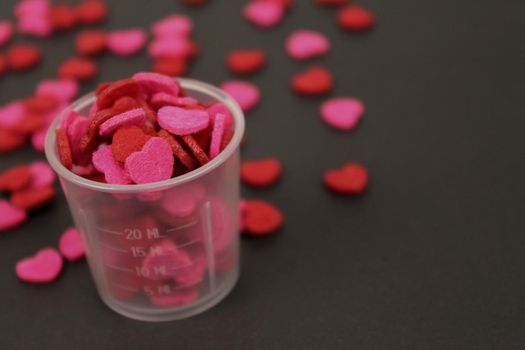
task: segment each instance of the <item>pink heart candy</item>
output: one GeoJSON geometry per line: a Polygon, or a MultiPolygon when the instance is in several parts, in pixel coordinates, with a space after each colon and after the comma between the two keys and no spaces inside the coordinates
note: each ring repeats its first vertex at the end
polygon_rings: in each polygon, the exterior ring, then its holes
{"type": "Polygon", "coordinates": [[[38,130],[31,135],[31,143],[33,147],[36,151],[43,152],[45,147],[45,141],[47,133],[49,126],[46,126],[38,130]]]}
{"type": "Polygon", "coordinates": [[[110,136],[119,128],[123,126],[133,125],[142,123],[146,118],[144,109],[140,108],[136,108],[116,115],[100,125],[99,130],[100,136],[105,137],[110,136]]]}
{"type": "Polygon", "coordinates": [[[107,183],[112,184],[123,184],[121,185],[129,184],[132,182],[130,177],[126,172],[114,158],[112,150],[110,146],[104,146],[93,153],[92,159],[94,167],[100,172],[104,174],[107,183]]]}
{"type": "Polygon", "coordinates": [[[351,130],[356,126],[363,114],[365,109],[362,102],[355,98],[348,98],[344,97],[342,98],[334,98],[326,101],[321,105],[320,112],[323,120],[332,127],[342,130],[351,130]]]}
{"type": "Polygon", "coordinates": [[[66,230],[61,236],[59,242],[59,249],[62,255],[69,261],[75,261],[80,259],[85,256],[85,246],[82,238],[80,234],[76,228],[73,227],[66,230]]]}
{"type": "Polygon", "coordinates": [[[172,177],[174,166],[174,159],[171,147],[165,140],[159,137],[153,137],[146,143],[141,152],[135,152],[128,156],[125,163],[125,167],[129,175],[134,182],[138,184],[143,184],[166,180],[172,177]]]}
{"type": "Polygon", "coordinates": [[[79,89],[78,83],[73,80],[65,79],[60,80],[45,80],[41,82],[37,85],[36,92],[36,96],[50,95],[54,96],[58,99],[63,102],[68,102],[72,100],[78,93],[79,89]]]}
{"type": "Polygon", "coordinates": [[[189,35],[193,29],[193,24],[192,20],[188,17],[183,15],[173,15],[164,18],[155,22],[152,27],[152,31],[153,35],[158,36],[177,36],[175,35],[185,36],[189,35]]]}
{"type": "Polygon", "coordinates": [[[42,16],[48,14],[50,7],[49,0],[25,0],[23,1],[19,1],[15,8],[14,13],[16,17],[23,17],[27,16],[36,15],[42,16]]]}
{"type": "Polygon", "coordinates": [[[282,5],[277,2],[271,1],[267,1],[253,0],[246,4],[243,10],[244,17],[251,22],[259,26],[264,28],[268,28],[274,26],[279,23],[282,19],[284,15],[284,9],[282,5]]]}
{"type": "Polygon", "coordinates": [[[4,232],[17,226],[24,222],[27,218],[27,215],[25,211],[17,208],[13,206],[6,200],[0,199],[0,232],[4,232]]]}
{"type": "Polygon", "coordinates": [[[56,177],[54,172],[47,162],[43,161],[36,161],[31,164],[29,168],[31,176],[31,181],[30,188],[40,188],[53,185],[56,177]]]}
{"type": "Polygon", "coordinates": [[[239,105],[243,111],[247,111],[255,106],[259,102],[260,98],[260,93],[258,87],[250,83],[241,81],[230,81],[222,84],[221,89],[232,96],[239,105]]]}
{"type": "Polygon", "coordinates": [[[175,135],[189,135],[198,132],[207,128],[209,124],[209,116],[207,112],[202,110],[191,110],[170,106],[164,106],[158,112],[158,124],[164,129],[175,135]]]}
{"type": "Polygon", "coordinates": [[[48,37],[52,32],[52,25],[47,16],[35,15],[26,15],[28,16],[21,17],[17,23],[17,28],[19,32],[23,34],[40,38],[48,37]]]}
{"type": "Polygon", "coordinates": [[[286,44],[286,50],[291,57],[295,59],[301,60],[324,55],[330,50],[330,41],[326,36],[318,32],[310,30],[297,30],[288,37],[286,44]]]}
{"type": "Polygon", "coordinates": [[[144,48],[147,38],[145,31],[141,28],[132,28],[134,29],[122,30],[114,31],[108,34],[106,41],[109,50],[113,53],[122,56],[127,56],[135,54],[139,52],[144,48]]]}
{"type": "Polygon", "coordinates": [[[221,103],[216,103],[209,107],[208,107],[207,111],[210,116],[210,119],[213,124],[217,115],[220,114],[224,115],[225,119],[225,129],[228,130],[232,128],[233,124],[233,118],[232,114],[230,110],[225,104],[221,103]]]}
{"type": "Polygon", "coordinates": [[[13,34],[13,27],[10,21],[6,20],[2,20],[1,22],[0,20],[0,46],[1,46],[8,42],[11,38],[13,34]]]}
{"type": "Polygon", "coordinates": [[[16,100],[0,108],[0,127],[9,128],[17,124],[24,118],[25,114],[25,106],[20,100],[16,100]]]}
{"type": "Polygon", "coordinates": [[[188,108],[192,108],[198,106],[199,102],[195,99],[191,97],[187,96],[183,97],[178,97],[164,92],[160,92],[153,95],[151,99],[151,103],[154,107],[159,108],[166,106],[175,106],[188,108]]]}
{"type": "Polygon", "coordinates": [[[225,120],[226,118],[224,114],[217,114],[215,118],[211,138],[209,155],[211,159],[215,158],[220,152],[220,149],[225,131],[225,120]]]}
{"type": "Polygon", "coordinates": [[[145,93],[152,95],[159,92],[163,92],[177,96],[180,90],[178,83],[173,79],[167,76],[161,74],[150,72],[140,72],[135,74],[132,78],[136,81],[144,92],[145,93]]]}
{"type": "Polygon", "coordinates": [[[188,56],[192,49],[192,45],[188,38],[179,36],[162,36],[154,39],[150,44],[148,48],[148,53],[151,57],[156,58],[184,58],[188,56]]]}
{"type": "Polygon", "coordinates": [[[37,283],[46,283],[55,280],[59,275],[62,269],[63,263],[62,258],[56,249],[48,247],[40,250],[34,256],[28,257],[17,262],[15,269],[17,276],[22,280],[26,282],[37,283]]]}

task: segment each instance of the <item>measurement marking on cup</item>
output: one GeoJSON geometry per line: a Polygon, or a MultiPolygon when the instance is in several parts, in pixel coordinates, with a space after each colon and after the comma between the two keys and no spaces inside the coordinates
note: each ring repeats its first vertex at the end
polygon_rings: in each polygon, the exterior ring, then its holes
{"type": "Polygon", "coordinates": [[[188,246],[201,242],[202,241],[198,239],[194,239],[196,240],[189,241],[182,244],[177,245],[178,248],[182,248],[188,246]]]}
{"type": "Polygon", "coordinates": [[[114,231],[104,228],[100,227],[97,226],[96,228],[101,231],[112,234],[119,235],[123,235],[123,233],[122,232],[114,231]]]}
{"type": "Polygon", "coordinates": [[[109,249],[110,249],[123,253],[128,253],[128,250],[124,249],[118,248],[114,246],[103,243],[101,243],[101,245],[109,249]]]}
{"type": "Polygon", "coordinates": [[[168,233],[184,229],[192,226],[198,223],[196,222],[198,221],[193,221],[189,223],[188,224],[176,227],[169,229],[166,230],[168,233]]]}
{"type": "Polygon", "coordinates": [[[130,269],[113,265],[111,264],[106,263],[104,264],[108,267],[119,271],[128,272],[134,273],[135,271],[132,269],[130,269]]]}

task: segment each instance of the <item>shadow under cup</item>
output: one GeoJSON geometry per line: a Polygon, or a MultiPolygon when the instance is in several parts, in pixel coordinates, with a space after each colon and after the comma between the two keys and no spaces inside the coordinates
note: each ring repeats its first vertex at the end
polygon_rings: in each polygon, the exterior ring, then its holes
{"type": "MultiPolygon", "coordinates": [[[[207,164],[186,174],[162,182],[140,185],[113,185],[92,181],[77,175],[63,167],[57,155],[55,132],[61,116],[56,119],[48,131],[45,148],[47,159],[58,175],[76,226],[81,233],[86,244],[88,263],[99,293],[103,301],[116,312],[135,319],[149,321],[175,320],[188,317],[207,310],[222,300],[234,287],[239,275],[239,212],[240,188],[239,170],[240,164],[239,147],[244,131],[244,115],[233,99],[216,87],[192,79],[177,79],[186,93],[204,103],[223,103],[229,108],[234,119],[234,135],[228,146],[215,158],[207,164]]],[[[90,107],[95,101],[95,95],[91,93],[72,104],[69,108],[87,116],[90,107]]]]}

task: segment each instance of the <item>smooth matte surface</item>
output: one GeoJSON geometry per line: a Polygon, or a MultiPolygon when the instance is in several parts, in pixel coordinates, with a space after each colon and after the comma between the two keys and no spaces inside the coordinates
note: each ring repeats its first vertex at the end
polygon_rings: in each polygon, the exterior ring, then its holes
{"type": "MultiPolygon", "coordinates": [[[[26,225],[0,236],[0,349],[353,349],[366,350],[525,349],[525,187],[525,152],[523,106],[525,99],[524,0],[491,1],[487,0],[443,1],[419,0],[366,2],[378,15],[379,26],[372,32],[361,35],[342,33],[334,24],[334,10],[314,7],[313,1],[296,0],[296,7],[276,30],[259,30],[240,17],[243,0],[215,0],[200,9],[186,9],[176,0],[112,0],[112,17],[106,28],[145,26],[168,13],[185,12],[196,21],[195,37],[203,51],[188,75],[217,84],[232,77],[224,67],[223,58],[228,49],[259,46],[270,53],[267,70],[248,79],[261,86],[263,97],[260,106],[248,115],[246,159],[276,155],[286,166],[283,180],[271,190],[244,190],[245,196],[264,198],[277,204],[286,215],[286,227],[272,238],[244,240],[242,274],[238,286],[227,299],[209,312],[184,321],[156,324],[127,320],[107,308],[98,298],[85,263],[68,264],[60,281],[44,287],[19,283],[13,271],[16,261],[46,245],[56,245],[61,232],[71,224],[65,200],[56,200],[51,209],[34,215],[26,225]],[[312,63],[322,63],[335,72],[338,81],[333,95],[357,96],[366,103],[367,113],[357,129],[347,134],[325,126],[318,115],[319,99],[301,98],[288,91],[289,76],[312,63]],[[357,159],[369,168],[372,180],[369,192],[361,198],[343,198],[327,192],[321,184],[324,170],[357,159]],[[296,28],[314,28],[330,36],[334,48],[329,56],[308,62],[293,62],[282,50],[286,36],[296,28]]],[[[52,76],[59,62],[73,54],[73,32],[41,41],[46,61],[35,71],[0,78],[0,103],[31,94],[37,80],[52,76]]],[[[101,56],[99,81],[124,77],[149,67],[149,59],[143,54],[131,59],[101,56]]],[[[43,157],[28,149],[0,156],[0,168],[43,157]]],[[[14,0],[3,0],[0,4],[1,18],[11,13],[14,0]]],[[[97,81],[83,86],[84,93],[94,88],[97,81]]]]}

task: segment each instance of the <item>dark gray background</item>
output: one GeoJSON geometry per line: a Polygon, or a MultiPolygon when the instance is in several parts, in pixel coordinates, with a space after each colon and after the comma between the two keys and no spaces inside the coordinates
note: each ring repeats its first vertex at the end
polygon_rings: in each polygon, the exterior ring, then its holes
{"type": "MultiPolygon", "coordinates": [[[[152,324],[128,320],[109,310],[98,298],[84,262],[67,265],[60,281],[43,287],[20,283],[12,271],[17,260],[46,245],[55,245],[62,230],[72,223],[64,199],[58,198],[51,209],[35,215],[26,225],[0,236],[0,349],[213,349],[525,349],[525,190],[524,135],[525,66],[524,0],[482,0],[446,1],[418,0],[363,2],[376,12],[379,24],[374,31],[361,35],[342,33],[334,23],[334,11],[313,6],[313,1],[296,0],[296,6],[277,29],[262,31],[247,23],[239,13],[243,0],[215,0],[200,9],[186,9],[175,0],[109,0],[113,14],[106,28],[145,26],[164,15],[183,11],[196,21],[195,37],[203,51],[188,75],[215,83],[231,78],[222,61],[227,50],[240,47],[261,47],[269,53],[268,69],[250,78],[262,88],[262,104],[248,116],[246,159],[276,155],[286,167],[281,183],[267,191],[244,190],[244,196],[265,198],[279,206],[286,215],[286,227],[272,238],[243,240],[242,278],[232,294],[218,306],[201,315],[179,322],[152,324]],[[320,100],[297,97],[288,90],[289,76],[313,62],[332,68],[338,80],[333,95],[354,95],[365,101],[368,112],[357,129],[349,133],[337,132],[325,126],[317,114],[320,100]],[[363,161],[372,175],[369,193],[356,199],[336,196],[323,189],[322,175],[325,170],[351,160],[363,161]],[[330,36],[334,48],[328,56],[309,62],[293,62],[283,51],[285,36],[298,27],[317,29],[330,36]]],[[[52,76],[59,62],[73,54],[74,32],[41,41],[46,61],[35,71],[0,78],[0,103],[31,94],[37,80],[52,76]]],[[[107,55],[99,59],[101,72],[98,81],[120,78],[149,67],[149,59],[144,54],[128,60],[107,55]]],[[[27,149],[0,156],[0,168],[42,157],[27,149]]],[[[0,17],[8,17],[15,0],[1,0],[0,17]]],[[[83,86],[83,93],[95,88],[95,82],[83,86]]]]}

